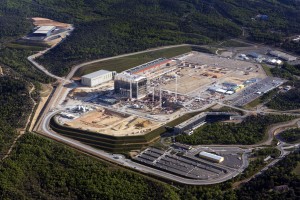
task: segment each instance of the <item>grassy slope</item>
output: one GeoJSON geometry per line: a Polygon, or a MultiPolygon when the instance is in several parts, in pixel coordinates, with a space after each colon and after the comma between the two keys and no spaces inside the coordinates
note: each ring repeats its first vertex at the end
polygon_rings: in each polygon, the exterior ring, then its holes
{"type": "Polygon", "coordinates": [[[300,163],[299,161],[296,167],[292,172],[293,173],[299,177],[300,177],[300,163]]]}
{"type": "Polygon", "coordinates": [[[114,70],[118,72],[120,72],[141,64],[145,63],[158,58],[163,57],[170,58],[181,54],[186,53],[192,50],[191,47],[185,46],[187,47],[178,47],[169,49],[161,50],[156,51],[148,53],[144,53],[126,57],[105,61],[100,62],[88,65],[79,69],[76,73],[75,75],[78,76],[84,75],[98,70],[101,69],[110,70],[114,70]]]}
{"type": "MultiPolygon", "coordinates": [[[[59,9],[61,16],[67,13],[73,17],[68,16],[64,17],[71,20],[75,25],[76,29],[71,37],[67,39],[64,43],[50,52],[39,60],[53,72],[60,75],[64,75],[69,71],[69,67],[80,62],[97,58],[108,57],[114,55],[141,50],[146,48],[172,44],[184,43],[203,44],[228,38],[237,37],[241,35],[241,30],[239,26],[248,26],[258,30],[273,31],[278,29],[286,31],[290,23],[294,23],[293,28],[295,29],[299,26],[297,22],[290,20],[299,17],[296,13],[298,8],[282,3],[266,1],[244,1],[242,6],[237,0],[229,1],[221,1],[217,0],[196,2],[197,1],[172,1],[168,0],[156,1],[142,1],[132,0],[124,2],[116,0],[113,1],[97,3],[91,0],[79,3],[69,7],[65,10],[60,7],[61,3],[54,0],[54,3],[49,6],[46,2],[42,4],[59,9]],[[257,15],[258,11],[254,7],[259,7],[261,12],[270,15],[270,20],[266,22],[252,21],[251,18],[257,15]],[[282,12],[274,13],[279,8],[282,12]]],[[[256,38],[265,37],[257,34],[256,38]]],[[[294,29],[288,28],[290,32],[294,29]]]]}
{"type": "Polygon", "coordinates": [[[273,73],[271,72],[271,68],[268,66],[264,64],[262,64],[262,67],[263,69],[267,75],[268,76],[269,76],[273,77],[273,73]]]}

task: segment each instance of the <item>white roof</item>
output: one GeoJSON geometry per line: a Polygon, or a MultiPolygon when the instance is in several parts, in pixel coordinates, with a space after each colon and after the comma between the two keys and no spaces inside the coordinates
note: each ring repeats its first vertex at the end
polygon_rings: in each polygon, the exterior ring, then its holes
{"type": "Polygon", "coordinates": [[[111,73],[111,71],[105,70],[100,70],[95,72],[82,76],[82,78],[87,78],[91,79],[101,76],[105,74],[107,74],[111,73]]]}
{"type": "Polygon", "coordinates": [[[49,32],[50,31],[54,30],[56,27],[54,26],[42,26],[38,28],[34,33],[44,33],[45,34],[49,32]]]}
{"type": "Polygon", "coordinates": [[[207,89],[211,91],[215,91],[221,88],[214,86],[212,86],[207,89]]]}
{"type": "Polygon", "coordinates": [[[216,155],[216,154],[209,153],[204,151],[201,151],[199,154],[199,155],[207,157],[215,160],[219,161],[224,159],[224,157],[216,155]]]}
{"type": "Polygon", "coordinates": [[[132,81],[137,82],[144,79],[148,79],[144,76],[131,74],[130,74],[126,72],[122,72],[124,73],[117,74],[115,78],[116,79],[122,79],[128,81],[132,81]]]}
{"type": "Polygon", "coordinates": [[[230,94],[230,95],[234,93],[234,91],[227,91],[226,94],[230,94]]]}
{"type": "Polygon", "coordinates": [[[226,90],[219,88],[215,90],[217,91],[216,92],[222,93],[226,93],[227,90],[226,90]]]}

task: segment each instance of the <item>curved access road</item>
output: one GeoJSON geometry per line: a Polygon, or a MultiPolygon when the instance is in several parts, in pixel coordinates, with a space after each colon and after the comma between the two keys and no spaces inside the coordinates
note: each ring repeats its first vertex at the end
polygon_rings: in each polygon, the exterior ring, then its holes
{"type": "Polygon", "coordinates": [[[65,144],[81,151],[113,163],[136,170],[145,174],[153,174],[153,175],[184,184],[193,185],[208,185],[220,183],[231,179],[236,176],[244,170],[248,165],[248,161],[245,155],[242,156],[243,161],[243,165],[237,170],[219,177],[218,179],[212,179],[204,180],[190,179],[182,177],[169,173],[150,167],[137,163],[129,159],[123,158],[125,157],[120,156],[116,159],[116,155],[100,150],[84,144],[80,142],[63,136],[56,133],[50,129],[49,124],[51,118],[55,115],[61,111],[55,111],[51,112],[45,116],[44,122],[42,125],[42,131],[38,133],[47,137],[65,144]]]}
{"type": "Polygon", "coordinates": [[[68,81],[73,77],[76,71],[82,67],[99,62],[104,61],[120,58],[133,55],[155,51],[160,50],[166,49],[179,47],[186,46],[195,46],[193,45],[185,44],[182,44],[178,45],[174,45],[166,46],[155,48],[149,49],[142,51],[131,53],[124,54],[116,56],[105,58],[98,59],[90,61],[89,61],[73,66],[71,70],[67,76],[65,78],[57,76],[48,71],[45,67],[36,62],[35,59],[43,55],[56,46],[53,46],[45,50],[39,52],[35,54],[28,57],[27,59],[37,68],[43,72],[47,75],[58,80],[65,81],[65,80],[68,81]]]}
{"type": "MultiPolygon", "coordinates": [[[[125,158],[121,157],[119,159],[115,159],[113,154],[111,154],[84,144],[80,142],[63,136],[56,133],[49,128],[49,124],[51,117],[61,111],[53,111],[58,104],[60,99],[67,92],[64,89],[64,85],[68,83],[72,83],[71,79],[74,75],[77,70],[82,67],[88,65],[99,62],[123,57],[133,55],[154,51],[171,48],[185,46],[191,46],[187,44],[180,44],[182,45],[177,45],[161,47],[138,52],[125,54],[108,58],[99,59],[92,61],[87,62],[74,66],[69,73],[65,78],[59,77],[52,74],[43,67],[34,61],[35,58],[42,55],[48,51],[49,49],[29,57],[28,59],[37,67],[45,73],[50,76],[59,80],[59,84],[52,96],[50,97],[49,102],[47,106],[44,110],[34,130],[38,133],[45,136],[60,142],[84,152],[97,157],[122,166],[128,167],[146,174],[153,174],[160,177],[178,182],[180,183],[194,185],[207,185],[219,183],[223,182],[232,178],[236,176],[244,170],[248,165],[248,161],[245,155],[243,155],[243,164],[240,169],[228,174],[221,176],[217,179],[201,180],[190,179],[178,176],[150,167],[137,163],[125,158]]],[[[269,136],[267,142],[272,141],[273,135],[272,130],[277,128],[275,127],[268,132],[269,136]]],[[[289,124],[293,124],[293,122],[289,122],[289,124]]],[[[223,145],[226,146],[231,146],[229,145],[223,145]]],[[[237,146],[242,146],[240,145],[234,145],[237,146]]]]}

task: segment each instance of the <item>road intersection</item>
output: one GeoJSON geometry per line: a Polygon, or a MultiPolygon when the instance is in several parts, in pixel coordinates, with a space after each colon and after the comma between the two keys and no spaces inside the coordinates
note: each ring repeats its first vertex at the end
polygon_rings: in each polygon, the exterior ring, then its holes
{"type": "MultiPolygon", "coordinates": [[[[181,45],[176,45],[151,49],[139,52],[131,53],[87,62],[74,66],[66,77],[59,77],[50,73],[46,68],[45,68],[33,60],[47,52],[47,50],[28,57],[28,60],[39,69],[43,71],[46,74],[58,80],[58,85],[55,89],[42,113],[34,128],[34,131],[42,135],[65,144],[81,151],[110,162],[135,170],[142,172],[140,173],[151,174],[166,179],[184,184],[195,185],[207,185],[219,183],[229,180],[241,173],[249,164],[246,154],[242,155],[243,164],[240,168],[232,173],[225,174],[225,175],[216,179],[200,180],[186,178],[169,173],[150,167],[138,163],[124,157],[124,156],[112,154],[92,147],[75,140],[63,136],[51,130],[49,126],[50,119],[62,110],[57,109],[62,97],[69,91],[64,87],[68,84],[75,84],[71,79],[77,70],[87,65],[98,62],[132,55],[164,49],[184,46],[188,46],[185,44],[181,45]]],[[[274,137],[278,130],[283,128],[288,127],[300,122],[300,118],[288,122],[279,124],[269,127],[268,134],[268,139],[259,144],[253,145],[212,145],[214,146],[235,147],[239,147],[252,149],[264,145],[270,145],[274,137]]],[[[262,171],[275,164],[281,159],[289,153],[285,149],[289,147],[286,143],[282,143],[276,147],[281,151],[280,157],[274,160],[265,167],[262,171]]],[[[242,111],[247,114],[252,113],[276,113],[278,112],[251,111],[233,106],[229,106],[242,111]]],[[[293,115],[300,115],[293,113],[293,115]]],[[[226,103],[224,106],[228,106],[226,103]]],[[[285,112],[280,114],[286,114],[285,112]]]]}

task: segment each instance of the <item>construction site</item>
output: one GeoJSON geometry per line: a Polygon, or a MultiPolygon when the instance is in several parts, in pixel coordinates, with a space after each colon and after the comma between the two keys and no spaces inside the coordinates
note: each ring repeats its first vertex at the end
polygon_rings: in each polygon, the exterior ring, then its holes
{"type": "MultiPolygon", "coordinates": [[[[215,55],[193,51],[170,59],[160,58],[144,64],[131,68],[119,73],[102,70],[83,76],[81,81],[74,82],[75,86],[70,88],[67,96],[62,101],[60,108],[61,112],[56,117],[57,124],[52,125],[59,129],[72,129],[72,132],[80,131],[87,132],[93,136],[97,133],[101,137],[110,136],[118,141],[118,137],[127,139],[137,137],[142,146],[157,139],[164,131],[169,122],[174,130],[182,121],[172,123],[185,114],[196,112],[200,113],[217,103],[227,103],[240,106],[281,85],[285,81],[277,78],[267,77],[261,66],[255,63],[227,58],[215,55]]],[[[198,120],[206,117],[195,116],[196,122],[186,129],[178,131],[188,134],[192,134],[194,128],[199,127],[198,120]]],[[[81,132],[79,137],[89,137],[87,133],[83,136],[81,132]]],[[[131,143],[119,143],[123,145],[131,143]]],[[[104,145],[109,145],[109,142],[104,145]]]]}
{"type": "Polygon", "coordinates": [[[67,126],[83,130],[87,130],[104,134],[115,136],[121,136],[140,135],[152,131],[150,130],[160,127],[159,123],[138,117],[120,113],[110,110],[102,108],[95,110],[89,112],[85,113],[79,117],[74,119],[61,121],[66,126],[67,126]]]}
{"type": "Polygon", "coordinates": [[[36,46],[54,46],[56,45],[69,35],[73,30],[74,29],[72,25],[70,24],[55,21],[50,19],[37,17],[31,18],[31,19],[35,27],[33,29],[28,35],[23,37],[18,40],[17,41],[18,44],[22,44],[36,46]]]}

